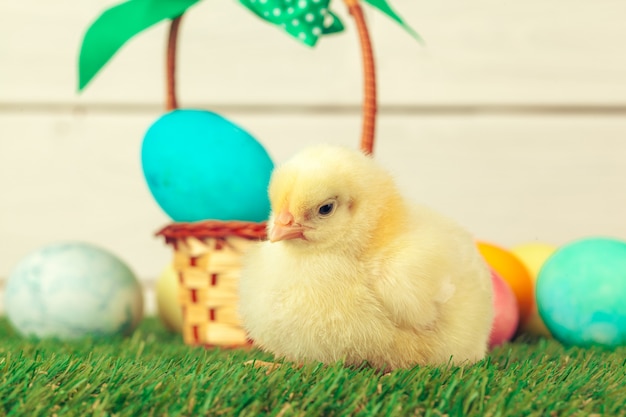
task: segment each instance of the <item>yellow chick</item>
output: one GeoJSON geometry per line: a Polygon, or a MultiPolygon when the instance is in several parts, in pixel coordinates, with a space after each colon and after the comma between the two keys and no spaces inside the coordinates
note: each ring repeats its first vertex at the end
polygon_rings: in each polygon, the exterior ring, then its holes
{"type": "Polygon", "coordinates": [[[488,268],[478,252],[473,237],[452,221],[424,207],[411,204],[401,196],[391,176],[370,158],[356,151],[325,145],[306,149],[275,170],[269,188],[272,212],[268,226],[268,241],[261,243],[247,253],[240,283],[240,313],[245,329],[258,347],[290,361],[331,363],[342,360],[348,365],[368,364],[379,369],[408,368],[416,365],[452,363],[463,364],[480,360],[486,353],[493,315],[491,278],[488,268]]]}

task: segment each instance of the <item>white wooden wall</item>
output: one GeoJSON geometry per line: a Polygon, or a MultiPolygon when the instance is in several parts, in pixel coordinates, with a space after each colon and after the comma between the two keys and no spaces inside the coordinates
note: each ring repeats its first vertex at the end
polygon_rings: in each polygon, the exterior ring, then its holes
{"type": "MultiPolygon", "coordinates": [[[[394,0],[395,7],[427,40],[424,48],[380,14],[367,10],[378,61],[381,108],[375,157],[393,171],[408,197],[431,205],[464,223],[477,237],[505,245],[537,240],[557,244],[593,234],[626,238],[626,4],[620,0],[394,0]]],[[[147,284],[155,279],[170,259],[171,251],[152,234],[169,221],[147,192],[138,158],[144,130],[162,113],[163,59],[166,25],[162,24],[132,40],[81,95],[76,94],[76,61],[80,41],[86,27],[111,0],[1,0],[0,11],[0,277],[6,277],[20,257],[46,243],[76,238],[100,244],[121,256],[147,284]]],[[[180,44],[179,75],[181,105],[217,110],[255,134],[278,163],[306,145],[323,142],[357,146],[360,127],[361,73],[356,33],[347,17],[347,32],[323,39],[315,49],[305,47],[250,14],[234,0],[206,0],[190,10],[183,22],[180,44]]],[[[346,17],[341,0],[333,0],[335,10],[346,17]]]]}

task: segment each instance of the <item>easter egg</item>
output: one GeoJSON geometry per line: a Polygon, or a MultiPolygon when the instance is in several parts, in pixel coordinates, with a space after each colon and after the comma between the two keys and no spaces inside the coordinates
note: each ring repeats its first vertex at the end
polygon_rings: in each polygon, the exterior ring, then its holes
{"type": "Polygon", "coordinates": [[[157,312],[161,321],[167,329],[173,332],[182,333],[183,321],[182,310],[178,295],[179,293],[179,287],[178,276],[172,264],[167,266],[162,272],[156,284],[156,296],[157,312]]]}
{"type": "Polygon", "coordinates": [[[258,222],[266,220],[270,211],[267,189],[274,165],[263,146],[248,133],[228,120],[214,113],[200,110],[175,110],[160,117],[148,130],[143,141],[141,155],[145,179],[153,196],[162,209],[176,222],[189,222],[209,219],[216,220],[236,220],[258,222]]]}
{"type": "Polygon", "coordinates": [[[525,323],[529,316],[535,303],[532,280],[528,271],[522,262],[514,254],[507,250],[498,246],[485,242],[478,242],[478,249],[490,267],[502,278],[507,282],[513,291],[516,297],[520,313],[520,324],[525,323]]]}
{"type": "MultiPolygon", "coordinates": [[[[556,246],[543,243],[527,243],[511,248],[511,252],[519,258],[523,262],[530,274],[533,284],[533,288],[535,288],[536,280],[540,270],[545,262],[556,250],[556,246]]],[[[532,334],[548,337],[552,336],[540,316],[535,302],[529,317],[523,326],[522,331],[532,334]]]]}
{"type": "Polygon", "coordinates": [[[494,272],[492,270],[491,274],[494,298],[493,296],[494,317],[489,342],[489,347],[494,347],[502,344],[511,339],[514,335],[517,329],[519,321],[519,311],[515,295],[507,282],[494,272]]]}
{"type": "Polygon", "coordinates": [[[582,239],[559,248],[546,262],[539,273],[536,290],[539,313],[553,336],[564,344],[581,346],[600,345],[610,347],[626,345],[626,242],[614,239],[598,237],[582,239]]]}
{"type": "Polygon", "coordinates": [[[128,266],[110,252],[90,244],[78,242],[65,242],[45,246],[25,256],[9,275],[5,291],[5,301],[6,313],[13,327],[23,335],[41,337],[55,337],[61,339],[73,339],[86,336],[96,336],[129,335],[143,318],[143,296],[140,284],[128,266]]]}
{"type": "Polygon", "coordinates": [[[541,268],[547,259],[556,251],[557,247],[553,245],[542,243],[525,243],[512,247],[511,252],[521,260],[526,267],[531,277],[537,277],[541,268]]]}

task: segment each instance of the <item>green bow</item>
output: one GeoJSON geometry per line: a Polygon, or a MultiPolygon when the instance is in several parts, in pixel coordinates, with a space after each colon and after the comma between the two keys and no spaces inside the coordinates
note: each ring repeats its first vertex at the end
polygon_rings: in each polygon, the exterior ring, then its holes
{"type": "MultiPolygon", "coordinates": [[[[245,6],[258,16],[272,24],[280,26],[291,35],[310,46],[314,46],[320,36],[342,31],[344,26],[340,19],[328,9],[330,0],[238,0],[245,6]]],[[[386,0],[362,0],[382,12],[401,25],[408,33],[421,42],[420,36],[394,11],[386,0]]]]}
{"type": "Polygon", "coordinates": [[[245,6],[258,16],[272,24],[280,26],[288,33],[302,42],[310,46],[314,46],[320,36],[342,31],[344,26],[340,19],[328,9],[330,0],[238,0],[245,6]]]}
{"type": "Polygon", "coordinates": [[[394,11],[386,0],[362,0],[371,6],[374,7],[395,21],[409,33],[413,37],[420,42],[424,42],[423,41],[419,34],[414,30],[394,11]]]}
{"type": "MultiPolygon", "coordinates": [[[[127,41],[146,29],[164,20],[172,19],[182,14],[189,8],[202,0],[128,0],[105,10],[90,26],[84,36],[79,56],[78,87],[79,91],[83,90],[87,85],[127,41]]],[[[329,9],[330,0],[238,0],[246,7],[258,16],[272,24],[282,27],[285,31],[306,45],[313,46],[321,36],[343,31],[344,26],[340,19],[329,9]]],[[[362,0],[395,20],[413,36],[419,39],[419,35],[408,26],[404,22],[391,8],[386,0],[362,0]]]]}

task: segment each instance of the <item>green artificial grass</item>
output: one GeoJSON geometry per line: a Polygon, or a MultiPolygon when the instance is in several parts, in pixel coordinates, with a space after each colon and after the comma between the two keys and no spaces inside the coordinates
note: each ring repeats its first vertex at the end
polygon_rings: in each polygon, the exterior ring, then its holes
{"type": "Polygon", "coordinates": [[[338,364],[330,366],[311,364],[299,369],[286,364],[271,373],[243,364],[250,359],[272,360],[272,356],[255,351],[206,349],[184,346],[179,335],[173,335],[164,330],[158,321],[149,318],[130,338],[69,342],[27,340],[18,336],[4,320],[0,320],[0,415],[17,416],[231,416],[344,416],[376,416],[399,415],[440,416],[626,416],[626,347],[615,350],[566,348],[551,340],[518,341],[498,348],[482,363],[463,368],[450,366],[417,368],[397,371],[384,375],[371,369],[347,369],[338,364]]]}

